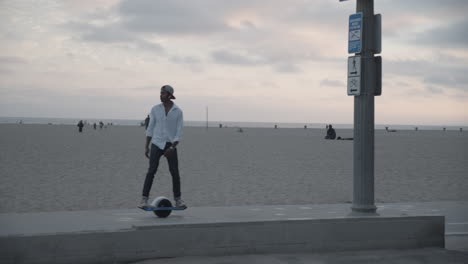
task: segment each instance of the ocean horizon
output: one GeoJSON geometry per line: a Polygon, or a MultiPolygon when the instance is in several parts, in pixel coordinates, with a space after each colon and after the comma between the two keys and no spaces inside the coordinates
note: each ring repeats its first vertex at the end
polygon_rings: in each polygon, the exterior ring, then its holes
{"type": "MultiPolygon", "coordinates": [[[[0,124],[38,124],[61,125],[76,125],[81,119],[89,125],[94,123],[98,124],[102,121],[105,124],[128,126],[141,126],[145,120],[129,119],[117,119],[105,118],[101,119],[87,118],[65,118],[43,117],[6,117],[0,116],[0,124]]],[[[208,127],[219,128],[220,125],[227,128],[231,127],[254,128],[274,128],[275,124],[279,128],[304,128],[305,125],[308,128],[324,128],[328,123],[302,123],[274,122],[263,122],[241,121],[208,121],[208,127]]],[[[387,126],[389,129],[404,130],[413,130],[417,127],[420,130],[442,130],[446,127],[446,130],[455,130],[459,131],[461,127],[464,130],[468,129],[468,126],[460,125],[449,125],[445,126],[441,125],[419,125],[383,124],[375,124],[375,129],[385,129],[387,126]]],[[[206,127],[207,123],[206,121],[185,120],[183,125],[190,127],[206,127]]],[[[354,124],[348,124],[332,123],[333,127],[339,129],[352,129],[354,124]]]]}

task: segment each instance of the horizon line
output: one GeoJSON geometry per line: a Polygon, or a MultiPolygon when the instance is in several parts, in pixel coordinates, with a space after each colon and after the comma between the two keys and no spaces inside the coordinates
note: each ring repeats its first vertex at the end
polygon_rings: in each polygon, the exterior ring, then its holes
{"type": "MultiPolygon", "coordinates": [[[[335,125],[344,125],[351,126],[355,123],[326,122],[292,122],[276,121],[278,122],[270,121],[246,121],[224,120],[208,120],[209,123],[221,123],[225,122],[230,123],[251,123],[274,124],[298,124],[305,125],[309,124],[320,125],[326,125],[330,124],[335,125]]],[[[144,121],[144,119],[113,118],[87,118],[65,117],[44,117],[22,116],[23,117],[15,116],[1,116],[0,114],[0,118],[17,119],[25,118],[38,119],[56,119],[79,120],[114,120],[137,121],[144,121]]],[[[392,126],[390,125],[399,126],[426,126],[449,127],[468,127],[468,124],[419,124],[385,123],[375,123],[374,126],[392,126]]],[[[183,120],[186,122],[201,122],[206,123],[206,120],[183,120]]]]}

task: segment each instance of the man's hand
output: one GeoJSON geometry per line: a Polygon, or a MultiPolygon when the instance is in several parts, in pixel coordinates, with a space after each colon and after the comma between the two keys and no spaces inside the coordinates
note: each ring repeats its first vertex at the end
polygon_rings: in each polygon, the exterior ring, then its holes
{"type": "Polygon", "coordinates": [[[145,149],[145,155],[149,160],[150,157],[149,156],[150,150],[148,146],[146,146],[145,149]]]}
{"type": "Polygon", "coordinates": [[[164,156],[167,158],[171,156],[172,156],[175,151],[175,148],[171,147],[169,148],[165,151],[164,156]]]}
{"type": "Polygon", "coordinates": [[[150,156],[150,148],[149,148],[151,141],[152,137],[147,136],[146,138],[145,149],[145,155],[149,160],[150,156]]]}

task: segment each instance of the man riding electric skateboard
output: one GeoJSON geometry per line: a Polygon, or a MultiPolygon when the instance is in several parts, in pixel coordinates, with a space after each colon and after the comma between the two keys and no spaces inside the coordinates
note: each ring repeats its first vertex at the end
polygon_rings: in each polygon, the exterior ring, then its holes
{"type": "Polygon", "coordinates": [[[183,125],[183,111],[171,100],[175,99],[174,94],[174,89],[169,85],[161,86],[160,95],[161,104],[156,105],[151,109],[150,116],[150,120],[146,132],[145,155],[149,160],[149,168],[147,172],[143,188],[141,201],[138,207],[141,208],[148,207],[148,198],[153,182],[153,180],[158,168],[160,158],[164,155],[168,161],[170,173],[172,177],[173,191],[174,199],[176,203],[176,207],[185,208],[187,207],[181,197],[181,188],[178,164],[177,146],[181,140],[183,125]]]}

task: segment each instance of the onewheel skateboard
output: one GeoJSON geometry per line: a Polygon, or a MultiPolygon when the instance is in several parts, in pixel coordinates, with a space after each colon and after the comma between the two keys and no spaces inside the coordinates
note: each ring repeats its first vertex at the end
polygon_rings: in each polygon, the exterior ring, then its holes
{"type": "Polygon", "coordinates": [[[161,196],[153,200],[153,201],[149,206],[143,207],[137,207],[145,211],[151,211],[157,216],[161,218],[164,218],[169,216],[173,210],[184,210],[188,208],[186,207],[174,207],[170,201],[170,200],[165,197],[161,196]]]}

